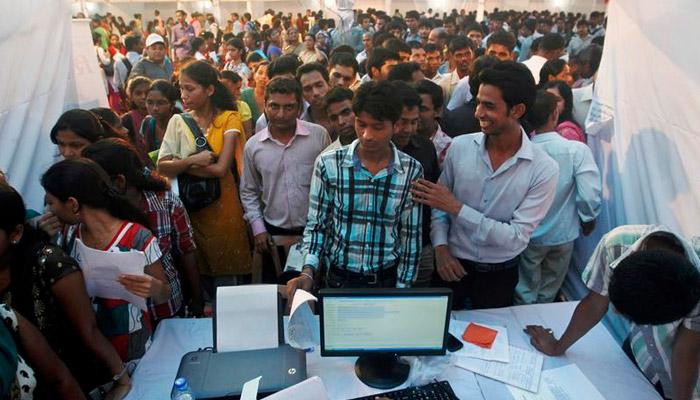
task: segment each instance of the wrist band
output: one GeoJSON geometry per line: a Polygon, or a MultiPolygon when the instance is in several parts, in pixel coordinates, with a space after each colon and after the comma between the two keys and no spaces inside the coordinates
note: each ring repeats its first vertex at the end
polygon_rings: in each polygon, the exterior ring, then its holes
{"type": "Polygon", "coordinates": [[[121,379],[127,371],[127,369],[128,369],[126,364],[123,364],[123,368],[122,371],[112,377],[112,380],[116,382],[117,381],[121,379]]]}
{"type": "Polygon", "coordinates": [[[308,273],[304,272],[299,273],[303,276],[305,276],[311,280],[313,283],[314,279],[313,276],[308,273]]]}

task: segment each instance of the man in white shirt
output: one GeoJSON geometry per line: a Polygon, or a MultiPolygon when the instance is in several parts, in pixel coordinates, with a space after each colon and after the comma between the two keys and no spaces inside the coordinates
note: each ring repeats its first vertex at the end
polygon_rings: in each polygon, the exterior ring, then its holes
{"type": "Polygon", "coordinates": [[[529,59],[522,63],[531,71],[536,84],[539,84],[539,76],[541,68],[547,61],[556,59],[562,56],[565,47],[565,43],[563,37],[555,33],[548,33],[542,37],[536,53],[529,59]]]}
{"type": "Polygon", "coordinates": [[[475,116],[479,119],[482,132],[460,136],[454,139],[443,164],[443,170],[437,185],[421,179],[414,183],[412,192],[414,201],[433,207],[431,238],[436,253],[437,269],[442,284],[453,289],[453,309],[464,308],[468,297],[473,309],[512,306],[514,290],[518,281],[518,256],[526,248],[532,232],[546,214],[554,198],[559,168],[555,161],[531,143],[519,122],[534,100],[537,89],[532,76],[522,64],[505,61],[481,71],[475,116]]]}
{"type": "Polygon", "coordinates": [[[115,62],[113,81],[114,86],[121,92],[125,89],[126,82],[133,67],[142,57],[141,53],[143,52],[143,39],[139,36],[127,36],[124,41],[125,42],[126,56],[120,59],[115,62]]]}
{"type": "Polygon", "coordinates": [[[584,20],[579,20],[576,25],[576,35],[572,37],[567,48],[567,52],[570,57],[576,55],[579,51],[587,46],[592,42],[593,36],[589,34],[588,27],[588,22],[584,20]]]}
{"type": "Polygon", "coordinates": [[[243,25],[240,20],[239,14],[235,12],[234,12],[230,14],[232,23],[232,32],[234,35],[238,35],[239,33],[243,32],[243,25]]]}
{"type": "Polygon", "coordinates": [[[593,38],[601,36],[605,36],[606,31],[602,23],[604,15],[600,12],[596,11],[590,12],[590,27],[591,25],[590,33],[593,38]]]}
{"type": "Polygon", "coordinates": [[[331,151],[350,144],[357,138],[355,127],[356,116],[352,108],[353,92],[349,89],[341,87],[334,87],[325,95],[325,107],[330,123],[333,134],[337,139],[330,144],[323,152],[331,151]]]}
{"type": "Polygon", "coordinates": [[[464,36],[457,36],[451,40],[448,46],[448,58],[455,67],[449,74],[445,75],[437,82],[443,90],[444,102],[449,103],[451,97],[458,83],[463,79],[468,80],[468,75],[471,63],[473,61],[475,48],[473,42],[464,36]]]}

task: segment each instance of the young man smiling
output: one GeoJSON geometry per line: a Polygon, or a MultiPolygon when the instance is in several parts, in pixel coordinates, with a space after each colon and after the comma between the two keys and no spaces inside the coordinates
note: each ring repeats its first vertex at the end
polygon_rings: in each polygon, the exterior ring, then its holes
{"type": "Polygon", "coordinates": [[[422,180],[414,183],[414,200],[433,207],[431,239],[435,249],[437,270],[442,284],[450,287],[454,290],[453,305],[455,309],[463,308],[468,296],[474,309],[512,306],[514,289],[518,281],[518,256],[526,247],[532,232],[546,214],[553,200],[558,176],[558,165],[543,151],[535,147],[528,138],[519,121],[534,101],[536,89],[532,76],[524,65],[511,62],[501,62],[480,72],[476,113],[482,132],[460,136],[453,141],[443,164],[443,171],[437,184],[422,180]]]}
{"type": "Polygon", "coordinates": [[[310,205],[304,237],[305,266],[300,276],[287,282],[287,296],[291,300],[297,287],[309,291],[313,285],[313,277],[322,259],[328,270],[325,280],[328,287],[411,287],[415,277],[421,241],[421,207],[410,199],[409,193],[411,181],[422,178],[423,169],[416,160],[396,149],[391,140],[402,112],[402,104],[395,94],[394,84],[387,82],[371,82],[362,85],[358,90],[353,101],[353,110],[356,115],[355,129],[359,138],[350,145],[321,155],[316,164],[310,190],[310,205]]]}

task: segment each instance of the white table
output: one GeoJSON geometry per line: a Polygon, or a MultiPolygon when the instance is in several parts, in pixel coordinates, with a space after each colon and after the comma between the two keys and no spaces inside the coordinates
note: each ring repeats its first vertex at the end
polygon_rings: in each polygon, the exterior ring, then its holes
{"type": "MultiPolygon", "coordinates": [[[[633,400],[660,399],[656,391],[623,352],[602,324],[598,324],[562,357],[545,357],[544,370],[575,363],[606,398],[620,400],[628,399],[633,400]]],[[[161,322],[153,338],[153,344],[141,361],[132,378],[133,388],[127,399],[169,399],[170,392],[181,358],[186,352],[212,346],[212,324],[210,319],[172,319],[161,322]]],[[[522,330],[526,324],[539,324],[552,328],[556,337],[562,334],[573,312],[577,302],[570,302],[473,311],[462,311],[453,314],[453,318],[503,326],[507,326],[510,344],[527,349],[533,349],[526,334],[522,330]]],[[[313,352],[307,354],[307,375],[321,377],[332,399],[345,399],[373,394],[381,391],[366,386],[358,380],[354,372],[355,357],[331,357],[321,358],[318,348],[313,352]]],[[[449,367],[437,379],[448,380],[460,399],[479,399],[496,400],[513,399],[504,384],[477,375],[456,367],[449,367]]]]}

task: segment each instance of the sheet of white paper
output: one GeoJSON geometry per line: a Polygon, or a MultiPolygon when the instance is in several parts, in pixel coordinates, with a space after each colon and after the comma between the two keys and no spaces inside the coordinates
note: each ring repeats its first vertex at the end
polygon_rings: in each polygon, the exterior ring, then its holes
{"type": "Polygon", "coordinates": [[[303,268],[304,264],[304,255],[302,251],[302,245],[300,241],[290,247],[288,252],[287,259],[284,270],[287,271],[296,271],[301,272],[303,268]]]}
{"type": "Polygon", "coordinates": [[[319,322],[314,316],[309,305],[309,301],[315,301],[318,299],[304,290],[298,289],[295,293],[292,303],[289,320],[288,329],[288,341],[291,346],[298,349],[305,349],[312,348],[320,343],[320,333],[319,322]]]}
{"type": "Polygon", "coordinates": [[[216,351],[236,351],[271,348],[279,347],[278,297],[276,285],[244,285],[244,286],[217,287],[215,311],[216,315],[216,351]]]}
{"type": "Polygon", "coordinates": [[[541,372],[544,359],[542,354],[525,350],[514,346],[510,346],[510,363],[505,363],[488,361],[467,357],[458,357],[455,362],[456,366],[469,370],[477,374],[527,390],[531,392],[537,392],[538,390],[541,372]]]}
{"type": "Polygon", "coordinates": [[[117,281],[118,277],[123,274],[136,275],[144,275],[144,268],[147,263],[146,255],[141,251],[117,252],[109,252],[93,249],[83,244],[82,240],[76,238],[76,258],[81,268],[86,284],[86,288],[89,296],[111,299],[121,299],[129,302],[141,309],[146,311],[146,299],[127,291],[122,284],[117,281]]]}
{"type": "Polygon", "coordinates": [[[171,190],[175,195],[179,197],[179,186],[178,182],[177,177],[172,177],[174,178],[170,178],[171,190]]]}
{"type": "Polygon", "coordinates": [[[257,396],[258,392],[259,384],[262,377],[260,376],[253,379],[243,384],[240,400],[257,400],[257,396]]]}
{"type": "Polygon", "coordinates": [[[464,344],[463,348],[456,352],[452,353],[453,356],[478,358],[484,360],[496,361],[506,363],[510,361],[509,348],[509,344],[507,332],[507,328],[502,326],[489,325],[480,323],[478,324],[498,331],[495,341],[490,349],[486,349],[465,341],[461,338],[470,321],[450,320],[449,332],[460,340],[464,344]]]}
{"type": "Polygon", "coordinates": [[[575,364],[571,364],[566,366],[543,371],[541,377],[541,383],[539,393],[531,393],[515,387],[507,386],[515,400],[606,400],[575,364]]]}
{"type": "Polygon", "coordinates": [[[330,400],[326,389],[320,377],[314,376],[288,388],[278,392],[270,396],[264,398],[264,400],[330,400]]]}

